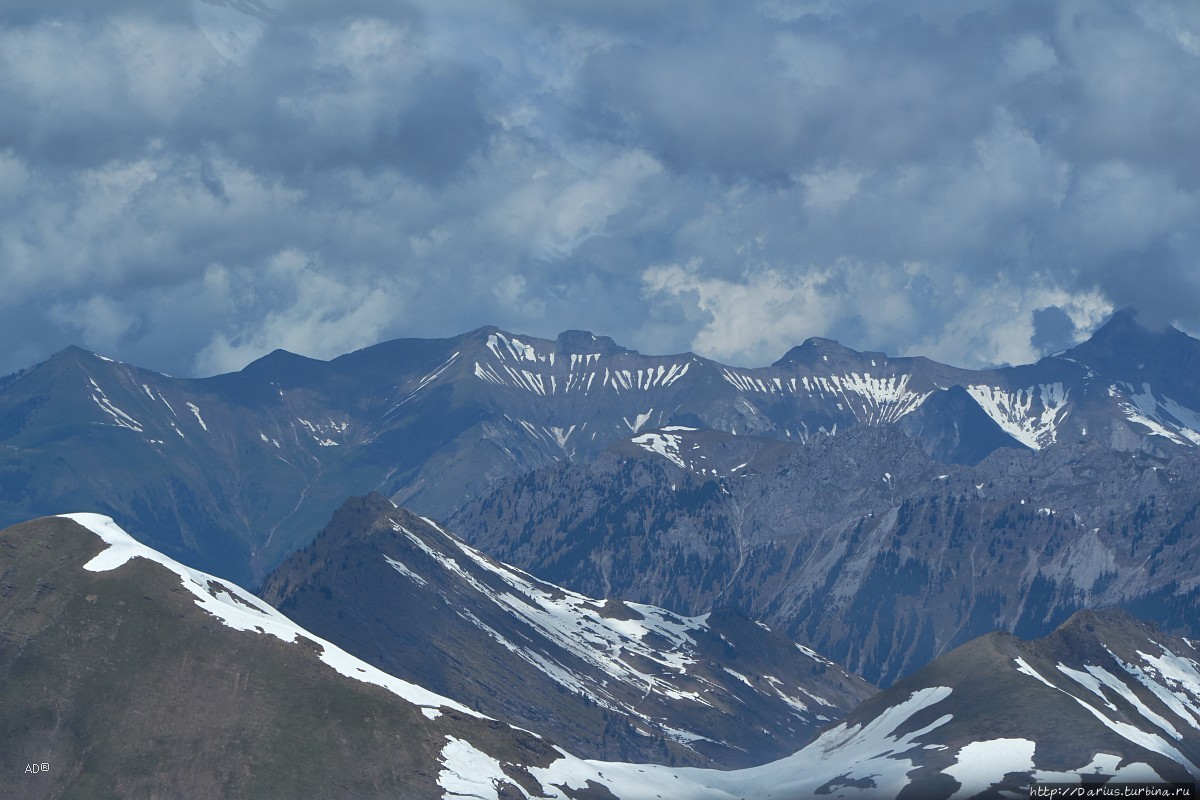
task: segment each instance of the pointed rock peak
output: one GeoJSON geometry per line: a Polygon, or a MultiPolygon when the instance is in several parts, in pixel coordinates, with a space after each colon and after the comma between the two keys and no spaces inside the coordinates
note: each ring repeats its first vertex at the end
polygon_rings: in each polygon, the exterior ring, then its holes
{"type": "Polygon", "coordinates": [[[1123,609],[1111,607],[1099,609],[1086,609],[1075,612],[1056,629],[1055,633],[1080,630],[1090,632],[1111,627],[1134,628],[1148,631],[1152,626],[1137,619],[1123,609]]]}
{"type": "Polygon", "coordinates": [[[1133,307],[1129,306],[1115,311],[1107,321],[1096,330],[1085,344],[1108,345],[1119,346],[1121,342],[1132,340],[1142,342],[1152,339],[1164,339],[1187,336],[1168,324],[1152,324],[1133,307]]]}
{"type": "Polygon", "coordinates": [[[262,361],[285,359],[295,357],[303,357],[281,348],[276,348],[276,349],[252,363],[256,363],[262,361]]]}
{"type": "Polygon", "coordinates": [[[597,336],[590,331],[576,330],[567,330],[558,335],[555,346],[558,353],[563,354],[583,355],[600,353],[605,354],[613,354],[634,352],[615,343],[609,336],[597,336]]]}
{"type": "Polygon", "coordinates": [[[282,349],[275,349],[269,353],[251,362],[245,367],[243,371],[255,371],[283,364],[290,364],[311,363],[317,360],[282,349]]]}
{"type": "MultiPolygon", "coordinates": [[[[810,337],[800,345],[792,348],[780,359],[771,366],[782,366],[792,364],[811,364],[825,362],[835,359],[857,358],[864,354],[845,346],[834,340],[820,337],[810,337]]],[[[876,354],[880,357],[887,357],[882,354],[876,354]]]]}
{"type": "Polygon", "coordinates": [[[1138,310],[1133,306],[1127,306],[1115,310],[1103,327],[1111,327],[1115,328],[1144,327],[1139,324],[1138,317],[1138,310]]]}
{"type": "Polygon", "coordinates": [[[1165,370],[1172,373],[1193,373],[1200,361],[1200,342],[1171,326],[1149,327],[1133,308],[1120,309],[1086,341],[1067,352],[1069,356],[1115,378],[1137,381],[1155,377],[1152,373],[1165,370]]]}
{"type": "Polygon", "coordinates": [[[1149,332],[1147,328],[1139,323],[1137,311],[1134,307],[1130,306],[1114,311],[1107,321],[1094,331],[1090,340],[1103,340],[1149,332]]]}
{"type": "Polygon", "coordinates": [[[64,358],[78,358],[82,357],[97,360],[110,360],[108,359],[103,359],[95,353],[77,345],[72,344],[64,348],[53,355],[50,360],[56,360],[64,358]]]}
{"type": "MultiPolygon", "coordinates": [[[[304,383],[314,368],[318,368],[327,364],[326,362],[300,355],[281,349],[277,349],[247,364],[240,372],[229,374],[229,379],[236,380],[236,376],[241,375],[261,380],[278,381],[281,385],[290,386],[304,383]]],[[[220,380],[224,378],[218,375],[211,379],[220,380]]]]}
{"type": "Polygon", "coordinates": [[[494,325],[489,324],[480,327],[464,334],[456,338],[465,339],[485,339],[489,335],[503,332],[500,328],[494,325]]]}
{"type": "Polygon", "coordinates": [[[350,536],[358,538],[369,538],[379,526],[379,520],[386,514],[403,514],[406,518],[412,515],[408,512],[399,508],[386,497],[376,492],[372,492],[365,496],[356,496],[348,498],[334,514],[330,522],[321,535],[333,538],[344,538],[350,536]]]}
{"type": "Polygon", "coordinates": [[[115,360],[97,354],[76,345],[70,345],[50,356],[46,360],[22,372],[29,372],[44,366],[55,368],[71,368],[81,365],[116,364],[115,360]]]}
{"type": "Polygon", "coordinates": [[[22,368],[10,374],[0,376],[0,388],[6,388],[29,376],[38,375],[49,376],[51,381],[62,372],[73,372],[82,368],[86,365],[97,366],[99,362],[106,360],[94,354],[75,345],[71,345],[55,353],[49,357],[29,367],[22,368]]]}

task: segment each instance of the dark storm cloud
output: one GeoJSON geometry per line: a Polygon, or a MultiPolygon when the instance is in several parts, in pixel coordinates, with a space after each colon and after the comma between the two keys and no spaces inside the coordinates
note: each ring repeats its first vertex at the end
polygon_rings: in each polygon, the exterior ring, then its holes
{"type": "Polygon", "coordinates": [[[1074,323],[1066,312],[1054,305],[1043,309],[1038,309],[1033,312],[1033,330],[1032,345],[1036,350],[1049,353],[1067,349],[1073,343],[1076,331],[1074,323]]]}
{"type": "Polygon", "coordinates": [[[447,335],[489,323],[550,337],[563,328],[590,327],[647,351],[694,350],[747,363],[768,362],[808,335],[833,336],[857,347],[917,352],[964,364],[1028,360],[1084,336],[1115,306],[1136,305],[1147,320],[1200,326],[1200,153],[1192,144],[1200,112],[1200,9],[1188,3],[906,3],[550,2],[239,0],[14,1],[0,9],[0,330],[12,344],[0,371],[15,369],[73,340],[103,352],[178,373],[232,369],[278,346],[324,357],[395,335],[447,335]]]}
{"type": "Polygon", "coordinates": [[[580,116],[594,115],[592,127],[622,141],[650,147],[676,168],[770,176],[808,167],[825,159],[852,159],[863,164],[884,165],[907,159],[932,157],[943,144],[970,135],[986,126],[989,113],[986,99],[978,97],[977,65],[954,63],[988,57],[955,36],[946,36],[921,20],[902,18],[882,36],[850,19],[816,26],[803,19],[793,23],[734,12],[727,5],[687,38],[644,37],[591,58],[581,76],[586,90],[580,101],[580,116]]]}
{"type": "Polygon", "coordinates": [[[254,167],[299,176],[346,166],[398,166],[429,181],[445,179],[486,146],[490,124],[479,107],[479,77],[471,68],[453,59],[407,56],[414,36],[383,21],[366,19],[328,31],[323,29],[271,27],[239,67],[214,59],[210,47],[191,25],[155,25],[138,16],[109,18],[84,24],[74,21],[13,33],[12,58],[24,62],[0,81],[7,113],[0,123],[0,144],[53,165],[83,167],[141,153],[147,142],[161,137],[178,153],[215,147],[254,167]]]}

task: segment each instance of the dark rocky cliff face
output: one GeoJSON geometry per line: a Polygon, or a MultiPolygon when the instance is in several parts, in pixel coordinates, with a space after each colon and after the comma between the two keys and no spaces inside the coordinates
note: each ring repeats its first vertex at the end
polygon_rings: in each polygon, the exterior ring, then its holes
{"type": "Polygon", "coordinates": [[[568,587],[659,604],[689,614],[723,602],[768,622],[882,686],[974,637],[998,628],[1028,637],[1045,635],[1077,609],[1116,605],[1155,620],[1171,631],[1193,635],[1200,615],[1200,580],[1189,565],[1200,562],[1200,457],[1188,450],[1167,457],[1113,451],[1098,445],[1062,445],[1039,452],[1000,450],[975,467],[938,465],[912,440],[894,430],[862,428],[797,447],[783,456],[773,447],[732,475],[703,477],[650,454],[623,453],[594,463],[532,472],[506,481],[453,516],[450,523],[485,550],[568,587]]]}

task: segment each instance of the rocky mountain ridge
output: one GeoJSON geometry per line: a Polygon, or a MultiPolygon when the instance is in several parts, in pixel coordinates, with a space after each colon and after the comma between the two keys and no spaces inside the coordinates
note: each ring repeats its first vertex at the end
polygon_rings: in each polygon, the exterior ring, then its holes
{"type": "Polygon", "coordinates": [[[1120,606],[1179,635],[1195,636],[1200,612],[1200,581],[1191,565],[1200,560],[1197,516],[1200,512],[1200,454],[1181,448],[1169,456],[1113,451],[1092,442],[1033,451],[999,450],[974,467],[935,462],[911,439],[896,429],[862,427],[782,452],[776,442],[697,431],[672,431],[678,447],[664,454],[628,448],[606,458],[513,476],[451,517],[448,523],[486,552],[577,591],[652,603],[689,615],[723,603],[768,623],[883,687],[964,642],[998,628],[1030,638],[1046,635],[1077,609],[1120,606]],[[706,465],[707,475],[667,457],[675,451],[706,465]]]}
{"type": "Polygon", "coordinates": [[[763,438],[793,447],[855,428],[899,426],[937,461],[974,464],[1000,448],[1042,450],[1052,445],[1098,442],[1104,450],[1168,455],[1200,443],[1200,387],[1195,376],[1200,344],[1175,330],[1157,333],[1140,328],[1130,312],[1120,312],[1086,343],[1033,365],[977,371],[954,368],[921,358],[894,358],[812,338],[768,368],[731,367],[693,355],[645,356],[586,332],[566,332],[552,342],[486,328],[446,340],[395,340],[324,362],[276,350],[237,373],[201,379],[176,379],[69,347],[41,365],[0,380],[0,523],[11,523],[67,507],[96,507],[173,556],[244,583],[255,583],[285,556],[315,536],[312,519],[326,519],[347,496],[375,490],[435,518],[444,518],[509,475],[562,463],[584,463],[629,443],[666,450],[673,426],[763,438]]]}
{"type": "Polygon", "coordinates": [[[841,717],[876,689],[813,652],[726,608],[687,618],[647,605],[595,599],[573,593],[492,560],[435,524],[375,495],[346,501],[316,541],[287,559],[265,582],[260,594],[296,622],[384,670],[488,714],[543,733],[576,754],[589,758],[724,767],[754,765],[795,752],[820,728],[841,717]]]}
{"type": "Polygon", "coordinates": [[[387,675],[298,626],[244,590],[179,564],[136,542],[106,517],[82,514],[29,522],[0,532],[0,762],[11,777],[8,786],[24,798],[124,796],[381,798],[385,797],[568,798],[751,800],[784,797],[928,798],[989,797],[1025,791],[1032,781],[1193,783],[1200,774],[1200,656],[1192,641],[1174,638],[1117,612],[1080,612],[1048,637],[1031,643],[997,633],[970,642],[867,701],[791,756],[750,768],[728,771],[581,760],[538,735],[485,717],[421,686],[387,675]],[[28,763],[47,763],[46,771],[21,770],[28,763]]]}
{"type": "Polygon", "coordinates": [[[534,782],[528,769],[558,762],[564,755],[539,737],[488,718],[425,689],[383,673],[294,624],[240,587],[188,568],[134,541],[108,518],[90,513],[36,520],[0,531],[0,766],[6,774],[4,796],[26,799],[82,797],[288,798],[443,797],[445,791],[474,778],[445,769],[442,753],[456,741],[486,750],[505,761],[524,765],[490,785],[495,796],[534,782]]]}

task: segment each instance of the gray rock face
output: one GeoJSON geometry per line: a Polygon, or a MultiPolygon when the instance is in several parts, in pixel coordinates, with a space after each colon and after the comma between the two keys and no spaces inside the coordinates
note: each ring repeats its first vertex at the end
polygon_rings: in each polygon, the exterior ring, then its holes
{"type": "Polygon", "coordinates": [[[388,672],[457,700],[484,713],[545,734],[574,753],[587,758],[729,768],[759,764],[794,752],[825,726],[874,693],[874,688],[827,660],[735,612],[722,608],[698,617],[683,617],[656,607],[579,596],[485,557],[448,532],[377,495],[347,501],[315,542],[286,560],[265,582],[262,595],[292,619],[388,672]]]}
{"type": "Polygon", "coordinates": [[[845,719],[792,756],[756,768],[720,773],[698,771],[678,776],[677,795],[692,798],[774,798],[853,797],[865,800],[934,800],[1028,796],[1033,783],[1060,783],[1075,787],[1100,784],[1115,796],[1123,793],[1125,783],[1176,783],[1190,788],[1200,772],[1197,759],[1200,734],[1200,654],[1192,642],[1172,638],[1120,614],[1084,612],[1047,637],[1030,643],[1003,633],[981,637],[945,655],[905,681],[863,703],[845,719]]]}
{"type": "MultiPolygon", "coordinates": [[[[998,628],[1030,637],[1045,635],[1077,609],[1122,606],[1177,633],[1193,635],[1200,615],[1200,581],[1192,565],[1199,563],[1200,456],[1184,449],[1170,456],[1110,451],[1097,443],[1063,444],[1039,452],[1001,449],[975,467],[945,466],[930,459],[916,443],[895,429],[863,427],[781,451],[776,443],[736,438],[744,468],[704,475],[651,453],[622,452],[596,462],[535,472],[508,480],[452,517],[451,523],[484,550],[571,588],[659,604],[683,613],[695,613],[721,602],[763,619],[879,685],[887,685],[961,643],[998,628]]],[[[728,454],[702,461],[701,454],[718,451],[711,432],[679,432],[678,451],[701,463],[728,463],[728,454]]]]}
{"type": "Polygon", "coordinates": [[[826,340],[810,339],[767,368],[734,368],[689,354],[648,357],[586,332],[567,332],[552,342],[485,328],[447,340],[395,340],[323,363],[278,351],[234,374],[199,380],[178,380],[73,349],[0,382],[0,525],[70,508],[102,511],[171,557],[252,586],[284,558],[310,541],[345,497],[375,490],[454,527],[504,558],[591,594],[649,600],[681,612],[704,613],[714,604],[729,604],[816,644],[844,665],[884,684],[990,627],[1042,633],[1074,609],[1114,601],[1177,629],[1194,615],[1198,584],[1181,565],[1195,555],[1194,456],[1200,436],[1200,343],[1177,331],[1149,332],[1123,311],[1081,346],[1028,366],[978,371],[854,350],[826,340]]]}
{"type": "Polygon", "coordinates": [[[1029,642],[1001,632],[980,637],[947,654],[863,704],[843,721],[842,728],[891,728],[893,740],[909,740],[891,757],[910,762],[909,782],[898,797],[940,798],[997,796],[1006,791],[1025,793],[1032,782],[1175,782],[1191,784],[1200,773],[1200,654],[1193,642],[1169,636],[1122,613],[1109,610],[1079,612],[1045,638],[1029,642]]]}

